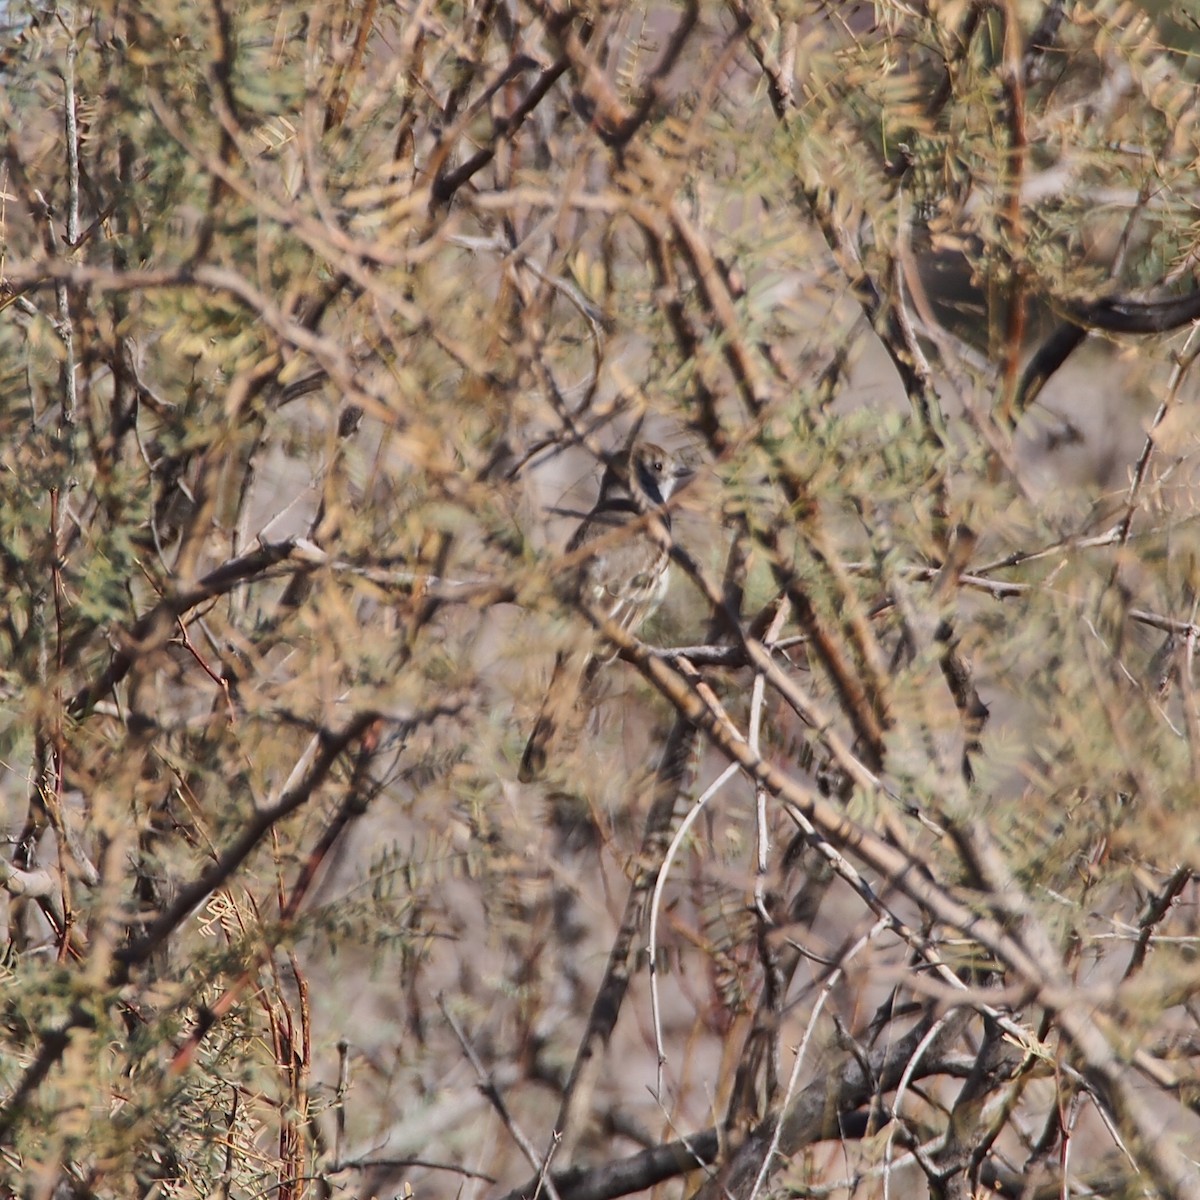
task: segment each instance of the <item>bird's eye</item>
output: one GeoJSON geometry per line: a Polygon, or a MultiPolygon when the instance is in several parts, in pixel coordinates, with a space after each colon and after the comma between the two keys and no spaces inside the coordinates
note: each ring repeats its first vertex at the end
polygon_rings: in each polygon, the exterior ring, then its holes
{"type": "Polygon", "coordinates": [[[653,470],[658,473],[662,473],[664,469],[664,463],[660,460],[656,460],[653,464],[653,470]]]}

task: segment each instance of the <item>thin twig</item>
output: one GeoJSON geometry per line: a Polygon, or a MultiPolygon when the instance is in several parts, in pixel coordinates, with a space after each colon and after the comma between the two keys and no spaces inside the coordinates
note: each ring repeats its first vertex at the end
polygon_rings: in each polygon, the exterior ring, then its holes
{"type": "Polygon", "coordinates": [[[513,1115],[492,1075],[487,1071],[465,1032],[450,1010],[443,995],[439,994],[436,1002],[444,1018],[454,1034],[478,1078],[480,1091],[490,1103],[525,1158],[538,1174],[538,1191],[544,1186],[551,1200],[561,1200],[549,1172],[549,1165],[555,1150],[554,1144],[544,1157],[540,1155],[513,1115]]]}

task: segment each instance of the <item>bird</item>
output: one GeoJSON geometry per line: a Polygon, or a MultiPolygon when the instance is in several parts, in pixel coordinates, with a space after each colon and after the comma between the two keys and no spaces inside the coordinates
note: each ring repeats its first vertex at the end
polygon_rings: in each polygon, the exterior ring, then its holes
{"type": "MultiPolygon", "coordinates": [[[[595,606],[615,624],[632,633],[658,608],[667,593],[672,539],[668,499],[694,473],[683,459],[650,442],[636,441],[626,451],[608,460],[597,499],[566,545],[567,555],[579,560],[574,584],[579,598],[595,606]]],[[[521,759],[518,777],[523,784],[537,780],[545,769],[550,744],[561,726],[568,721],[599,668],[614,656],[590,640],[558,652],[545,698],[521,759]]]]}

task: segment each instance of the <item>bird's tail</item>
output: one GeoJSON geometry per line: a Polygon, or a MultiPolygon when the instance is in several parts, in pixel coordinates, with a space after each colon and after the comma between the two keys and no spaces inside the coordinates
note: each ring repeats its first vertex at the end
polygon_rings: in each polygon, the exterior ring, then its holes
{"type": "Polygon", "coordinates": [[[540,778],[545,769],[548,757],[548,747],[553,737],[554,725],[545,705],[538,717],[524,750],[518,773],[518,780],[523,783],[531,783],[540,778]]]}
{"type": "Polygon", "coordinates": [[[557,655],[554,667],[540,711],[523,753],[517,777],[521,783],[531,783],[540,778],[546,767],[549,749],[563,726],[571,723],[582,693],[590,684],[599,663],[595,657],[577,650],[561,652],[557,655]]]}

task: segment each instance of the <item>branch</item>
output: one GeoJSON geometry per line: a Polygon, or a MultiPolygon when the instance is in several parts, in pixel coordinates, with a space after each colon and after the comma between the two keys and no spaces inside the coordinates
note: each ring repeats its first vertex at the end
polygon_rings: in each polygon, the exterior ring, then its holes
{"type": "Polygon", "coordinates": [[[205,576],[196,584],[165,597],[120,636],[125,648],[117,652],[99,678],[79,690],[67,705],[69,715],[79,720],[91,712],[97,702],[122,681],[137,660],[162,648],[173,634],[180,617],[204,602],[227,593],[246,582],[263,578],[274,566],[293,558],[298,560],[294,569],[312,568],[303,539],[293,539],[279,543],[262,543],[256,550],[226,562],[205,576]]]}
{"type": "MultiPolygon", "coordinates": [[[[793,1154],[804,1147],[829,1138],[854,1135],[852,1116],[880,1092],[895,1088],[930,1025],[922,1021],[902,1037],[887,1040],[861,1060],[849,1053],[838,1067],[826,1072],[800,1092],[784,1117],[780,1155],[793,1154]]],[[[615,1200],[718,1162],[726,1141],[724,1130],[709,1128],[597,1168],[574,1167],[551,1173],[561,1200],[615,1200]]],[[[721,1172],[722,1195],[737,1195],[737,1189],[729,1187],[733,1172],[749,1184],[773,1132],[769,1122],[755,1130],[735,1155],[728,1172],[721,1172]]],[[[926,1053],[918,1064],[913,1077],[925,1078],[945,1072],[946,1065],[936,1053],[926,1053]]],[[[510,1191],[500,1200],[528,1200],[537,1185],[535,1178],[510,1191]]],[[[869,1123],[862,1122],[859,1130],[865,1133],[869,1123]]]]}
{"type": "MultiPolygon", "coordinates": [[[[1080,1059],[1084,1075],[1135,1146],[1156,1182],[1169,1194],[1191,1200],[1200,1200],[1200,1179],[1186,1157],[1134,1091],[1126,1069],[1099,1023],[1102,1012],[1093,994],[1081,992],[1072,982],[1048,935],[1022,904],[1023,895],[1009,875],[983,824],[955,824],[951,831],[976,876],[985,882],[987,901],[996,915],[989,916],[956,897],[927,873],[922,863],[846,815],[845,810],[820,796],[809,784],[785,774],[731,734],[687,680],[667,664],[644,650],[635,638],[590,605],[585,614],[608,640],[631,654],[640,672],[730,760],[738,762],[749,776],[778,799],[790,805],[836,846],[845,848],[923,909],[988,951],[1026,984],[1031,997],[1045,1008],[1080,1059]]],[[[961,795],[942,799],[952,819],[961,816],[961,795]]]]}

